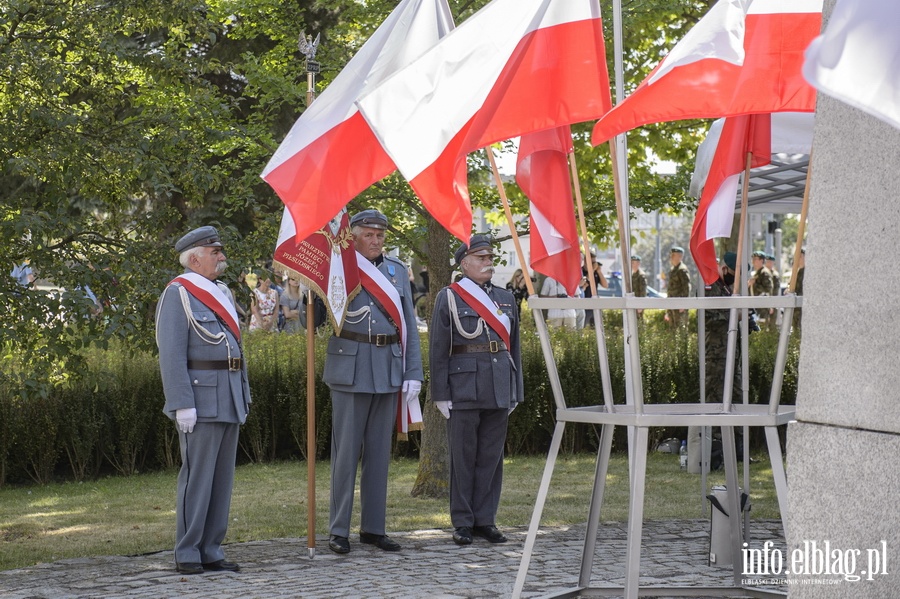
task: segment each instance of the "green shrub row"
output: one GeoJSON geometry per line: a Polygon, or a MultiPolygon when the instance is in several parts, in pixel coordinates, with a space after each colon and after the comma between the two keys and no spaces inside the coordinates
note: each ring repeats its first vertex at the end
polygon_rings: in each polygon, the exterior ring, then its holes
{"type": "MultiPolygon", "coordinates": [[[[122,346],[87,350],[83,357],[90,363],[89,376],[81,380],[66,380],[42,395],[28,394],[17,381],[31,377],[0,376],[0,483],[45,482],[58,478],[81,480],[109,472],[128,475],[136,472],[175,466],[179,461],[176,429],[161,410],[164,402],[156,354],[133,352],[122,346]]],[[[306,337],[301,335],[255,333],[246,336],[245,344],[253,402],[248,420],[241,430],[240,460],[262,462],[288,458],[306,459],[307,437],[306,337]]],[[[699,395],[699,365],[696,334],[670,331],[660,313],[646,312],[642,326],[641,345],[643,385],[646,402],[697,402],[699,395]]],[[[507,448],[509,454],[535,454],[547,451],[555,422],[555,406],[540,343],[530,318],[522,326],[522,353],[526,402],[511,415],[507,448]]],[[[551,341],[568,406],[596,405],[603,401],[595,333],[592,329],[579,332],[552,330],[551,341]]],[[[768,401],[777,335],[763,331],[750,336],[750,401],[768,401]]],[[[324,362],[327,333],[320,333],[315,341],[316,457],[328,455],[330,436],[330,394],[320,377],[324,362]]],[[[623,404],[625,387],[621,317],[613,312],[604,316],[613,400],[623,404]]],[[[596,451],[600,432],[587,425],[568,426],[562,442],[564,452],[596,451]]],[[[799,340],[793,339],[783,383],[782,403],[795,402],[799,340]]],[[[395,452],[416,455],[419,433],[412,433],[409,443],[395,443],[395,452]]],[[[423,355],[427,373],[427,335],[422,333],[423,355]]],[[[617,431],[616,446],[623,447],[625,430],[617,431]]],[[[656,437],[670,436],[680,431],[653,431],[656,437]]],[[[421,398],[427,401],[427,380],[421,398]]]]}

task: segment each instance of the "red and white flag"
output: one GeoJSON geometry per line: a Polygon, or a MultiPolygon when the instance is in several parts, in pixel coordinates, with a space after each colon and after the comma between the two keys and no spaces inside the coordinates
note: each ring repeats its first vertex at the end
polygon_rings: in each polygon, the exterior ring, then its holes
{"type": "Polygon", "coordinates": [[[297,276],[323,300],[337,332],[341,331],[349,301],[360,291],[360,279],[355,250],[346,209],[342,208],[323,228],[298,242],[293,219],[288,211],[284,211],[273,260],[291,274],[297,276]]]}
{"type": "Polygon", "coordinates": [[[468,193],[466,156],[469,152],[525,133],[598,118],[610,108],[609,86],[599,6],[596,0],[493,0],[413,63],[404,68],[357,101],[360,111],[389,155],[416,192],[426,208],[452,234],[467,243],[471,232],[472,216],[468,193]]]}
{"type": "Polygon", "coordinates": [[[838,0],[829,19],[824,33],[813,41],[807,50],[803,73],[807,80],[820,91],[868,113],[900,129],[900,3],[896,0],[838,0]]]}
{"type": "Polygon", "coordinates": [[[821,29],[822,0],[720,0],[685,36],[639,86],[635,91],[596,123],[592,135],[592,143],[597,146],[619,134],[645,124],[678,120],[788,111],[811,112],[815,110],[815,91],[804,79],[801,72],[804,51],[821,29]]]}
{"type": "Polygon", "coordinates": [[[746,155],[748,151],[753,153],[751,169],[769,165],[771,155],[778,155],[779,160],[791,162],[801,155],[810,155],[812,145],[814,114],[785,112],[768,115],[754,115],[759,118],[756,123],[741,122],[738,117],[719,119],[712,123],[706,138],[698,149],[695,169],[690,184],[689,195],[700,198],[691,238],[691,252],[705,281],[710,284],[717,277],[713,238],[731,236],[740,177],[746,166],[746,155]],[[765,149],[766,135],[771,140],[769,149],[765,149]]]}
{"type": "Polygon", "coordinates": [[[420,55],[454,27],[446,0],[403,0],[388,17],[319,97],[300,116],[263,171],[262,177],[276,192],[294,217],[298,241],[322,227],[355,196],[396,169],[358,112],[355,102],[362,94],[420,55]]]}
{"type": "Polygon", "coordinates": [[[581,261],[567,156],[573,149],[570,129],[568,125],[524,135],[520,138],[516,170],[516,181],[530,202],[530,261],[533,269],[560,282],[571,296],[575,295],[582,274],[581,261]]]}
{"type": "Polygon", "coordinates": [[[720,277],[713,238],[730,236],[734,215],[735,200],[740,176],[745,170],[748,153],[752,154],[750,168],[756,168],[770,163],[772,151],[771,132],[771,114],[757,114],[726,117],[697,210],[690,239],[691,254],[704,281],[709,285],[720,277]]]}

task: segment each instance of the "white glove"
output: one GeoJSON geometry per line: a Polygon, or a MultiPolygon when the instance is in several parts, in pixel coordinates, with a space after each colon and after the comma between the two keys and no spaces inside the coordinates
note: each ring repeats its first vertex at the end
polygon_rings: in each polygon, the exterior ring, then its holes
{"type": "Polygon", "coordinates": [[[433,403],[441,413],[446,419],[450,419],[450,411],[452,408],[452,401],[437,401],[433,403]]]}
{"type": "Polygon", "coordinates": [[[180,409],[176,410],[176,420],[178,428],[180,431],[187,434],[192,432],[197,421],[197,413],[196,408],[187,408],[185,409],[180,409]]]}
{"type": "Polygon", "coordinates": [[[413,401],[417,401],[421,390],[422,382],[417,380],[404,380],[403,383],[402,390],[406,403],[412,403],[413,401]]]}

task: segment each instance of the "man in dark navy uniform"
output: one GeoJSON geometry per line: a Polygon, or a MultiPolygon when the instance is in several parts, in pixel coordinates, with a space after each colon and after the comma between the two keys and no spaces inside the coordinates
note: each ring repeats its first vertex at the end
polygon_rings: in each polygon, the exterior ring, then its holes
{"type": "Polygon", "coordinates": [[[477,235],[457,250],[455,259],[463,274],[462,280],[438,292],[430,330],[430,398],[448,420],[450,460],[450,508],[454,542],[460,545],[472,544],[474,534],[494,543],[506,542],[506,538],[496,526],[495,520],[501,492],[504,450],[509,413],[524,400],[519,338],[519,323],[515,297],[511,292],[492,285],[494,255],[489,236],[477,235]]]}

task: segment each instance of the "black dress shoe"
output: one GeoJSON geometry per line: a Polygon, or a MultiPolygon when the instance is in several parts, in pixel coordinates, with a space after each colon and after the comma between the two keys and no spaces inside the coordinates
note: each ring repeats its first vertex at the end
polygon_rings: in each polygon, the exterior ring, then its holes
{"type": "Polygon", "coordinates": [[[227,571],[236,572],[240,571],[240,566],[236,563],[223,560],[218,560],[218,561],[202,564],[203,569],[209,571],[227,571]]]}
{"type": "Polygon", "coordinates": [[[485,526],[477,526],[473,527],[473,531],[474,535],[481,537],[492,543],[503,543],[507,541],[507,539],[497,527],[493,525],[489,525],[485,526]]]}
{"type": "Polygon", "coordinates": [[[471,527],[457,527],[454,532],[452,537],[454,542],[459,545],[468,545],[473,542],[473,538],[472,531],[471,527]]]}
{"type": "Polygon", "coordinates": [[[360,541],[365,544],[375,545],[377,547],[385,551],[397,551],[401,550],[401,546],[396,542],[386,535],[378,535],[364,532],[360,532],[360,541]]]}
{"type": "Polygon", "coordinates": [[[350,546],[348,538],[343,536],[331,535],[328,546],[331,551],[340,554],[345,554],[350,552],[350,546]]]}
{"type": "Polygon", "coordinates": [[[199,563],[184,562],[186,563],[176,563],[176,571],[181,574],[193,575],[194,574],[200,574],[204,572],[203,566],[199,563]]]}

